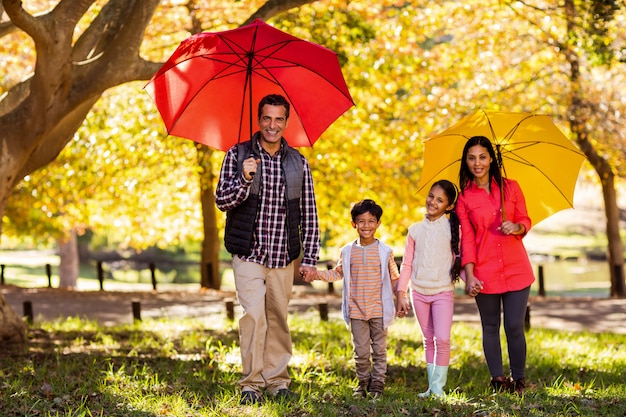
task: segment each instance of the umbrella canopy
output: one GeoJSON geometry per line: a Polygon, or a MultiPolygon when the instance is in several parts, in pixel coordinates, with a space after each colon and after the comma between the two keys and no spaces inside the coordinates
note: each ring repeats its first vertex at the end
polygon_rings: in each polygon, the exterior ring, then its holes
{"type": "Polygon", "coordinates": [[[463,149],[466,141],[473,136],[485,136],[491,140],[504,177],[511,178],[519,183],[525,196],[529,216],[535,224],[561,210],[573,207],[573,197],[576,183],[581,165],[585,157],[559,129],[548,116],[528,113],[498,112],[479,110],[425,141],[424,160],[421,179],[418,185],[418,194],[427,195],[433,182],[443,178],[457,183],[463,149]]]}
{"type": "Polygon", "coordinates": [[[250,139],[257,120],[257,107],[261,98],[268,94],[281,94],[290,102],[291,108],[288,126],[283,135],[293,147],[312,146],[322,133],[340,116],[354,104],[343,76],[336,53],[317,44],[300,39],[279,30],[258,19],[250,24],[236,29],[220,32],[203,32],[184,40],[167,61],[148,83],[145,88],[155,102],[169,134],[187,138],[220,150],[227,150],[231,145],[250,139]]]}

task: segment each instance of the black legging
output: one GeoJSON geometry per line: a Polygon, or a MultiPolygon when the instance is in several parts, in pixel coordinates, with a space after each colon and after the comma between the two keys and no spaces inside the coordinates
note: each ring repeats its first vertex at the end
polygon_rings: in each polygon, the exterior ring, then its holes
{"type": "Polygon", "coordinates": [[[524,330],[524,322],[526,309],[530,291],[530,286],[525,289],[497,294],[480,294],[475,297],[477,306],[480,314],[483,333],[483,348],[488,367],[492,377],[504,376],[500,334],[501,312],[504,311],[504,326],[509,356],[511,377],[515,379],[525,378],[526,352],[526,342],[524,330]]]}

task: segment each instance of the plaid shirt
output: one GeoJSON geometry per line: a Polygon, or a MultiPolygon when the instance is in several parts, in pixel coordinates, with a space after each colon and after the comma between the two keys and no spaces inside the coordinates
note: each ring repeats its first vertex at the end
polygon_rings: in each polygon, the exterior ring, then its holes
{"type": "MultiPolygon", "coordinates": [[[[289,263],[286,220],[287,216],[285,181],[282,175],[281,152],[271,155],[259,146],[262,168],[260,206],[254,231],[252,253],[248,256],[240,256],[242,260],[258,263],[269,268],[285,268],[289,263]]],[[[300,222],[302,241],[304,253],[301,265],[316,267],[320,248],[320,237],[318,219],[312,178],[308,161],[302,156],[304,173],[302,193],[300,200],[301,218],[300,222]]],[[[252,181],[246,181],[242,174],[238,174],[237,163],[237,146],[233,146],[227,152],[224,159],[216,192],[216,203],[218,208],[223,211],[231,210],[239,205],[248,198],[252,181]]]]}

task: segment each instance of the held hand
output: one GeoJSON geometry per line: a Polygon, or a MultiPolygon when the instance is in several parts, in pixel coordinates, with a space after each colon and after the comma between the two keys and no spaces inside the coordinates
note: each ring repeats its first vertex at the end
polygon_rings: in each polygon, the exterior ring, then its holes
{"type": "Polygon", "coordinates": [[[312,282],[313,281],[317,278],[317,270],[315,267],[307,266],[300,266],[299,269],[299,274],[304,281],[308,283],[312,282]]]}
{"type": "Polygon", "coordinates": [[[473,276],[468,276],[466,282],[466,290],[467,294],[473,297],[474,297],[479,294],[483,287],[483,283],[474,276],[472,275],[473,276]]]}
{"type": "Polygon", "coordinates": [[[242,170],[244,177],[247,181],[250,181],[253,177],[256,172],[258,164],[260,163],[260,159],[256,159],[253,157],[249,157],[243,161],[242,170]]]}
{"type": "Polygon", "coordinates": [[[409,313],[410,309],[410,305],[408,299],[407,299],[405,294],[399,294],[397,300],[397,316],[400,318],[404,317],[409,313]]]}

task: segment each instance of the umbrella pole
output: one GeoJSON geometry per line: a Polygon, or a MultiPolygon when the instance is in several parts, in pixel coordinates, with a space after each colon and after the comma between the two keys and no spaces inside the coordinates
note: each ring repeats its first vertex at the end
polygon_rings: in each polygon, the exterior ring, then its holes
{"type": "MultiPolygon", "coordinates": [[[[253,54],[251,51],[249,54],[248,60],[247,73],[249,89],[249,140],[251,140],[253,134],[252,121],[253,117],[252,115],[253,111],[252,88],[252,64],[253,54]]],[[[251,145],[249,157],[254,157],[254,149],[251,145]]],[[[251,177],[254,177],[255,173],[254,171],[250,173],[251,177]]],[[[256,32],[255,30],[255,41],[256,39],[256,32]]]]}
{"type": "Polygon", "coordinates": [[[253,131],[252,124],[252,118],[253,120],[252,114],[253,110],[252,93],[252,54],[250,54],[249,59],[247,71],[248,73],[247,78],[248,76],[249,90],[249,137],[251,140],[253,131]]]}
{"type": "Polygon", "coordinates": [[[497,163],[500,170],[501,176],[501,183],[499,184],[500,190],[501,210],[502,222],[506,222],[506,215],[504,201],[505,200],[504,195],[504,179],[506,176],[506,172],[503,164],[501,152],[499,144],[496,144],[496,151],[497,163]]]}
{"type": "Polygon", "coordinates": [[[506,215],[504,203],[504,179],[502,179],[502,184],[500,185],[501,205],[502,222],[505,222],[506,220],[506,215]]]}

